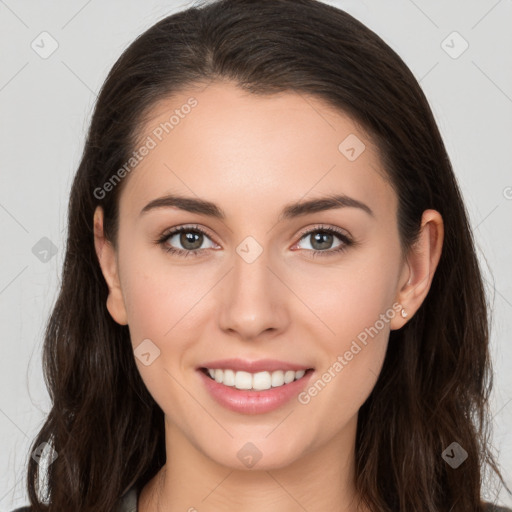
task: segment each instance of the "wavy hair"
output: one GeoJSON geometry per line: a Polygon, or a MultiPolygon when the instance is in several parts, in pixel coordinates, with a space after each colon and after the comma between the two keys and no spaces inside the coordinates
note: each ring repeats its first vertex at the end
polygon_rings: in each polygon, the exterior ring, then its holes
{"type": "Polygon", "coordinates": [[[162,19],[135,40],[120,56],[105,80],[96,103],[80,163],[70,193],[66,250],[59,294],[46,327],[43,354],[45,378],[53,406],[32,447],[48,442],[59,455],[44,471],[31,457],[28,466],[28,493],[34,512],[110,512],[121,495],[134,485],[141,489],[165,462],[163,412],[149,394],[137,370],[127,326],[118,325],[105,309],[108,292],[93,244],[93,216],[96,206],[103,207],[105,236],[115,245],[118,222],[118,200],[126,179],[106,195],[97,192],[130,157],[146,115],[157,102],[193,86],[228,79],[252,94],[267,95],[287,91],[311,95],[346,113],[366,130],[379,150],[382,166],[398,197],[398,224],[402,249],[407,251],[417,238],[424,209],[439,210],[444,220],[445,237],[442,254],[428,295],[419,310],[402,329],[391,332],[383,368],[374,389],[359,411],[356,444],[356,487],[367,507],[378,512],[482,512],[481,491],[485,466],[491,468],[504,482],[490,449],[489,395],[493,384],[489,353],[488,308],[468,217],[443,141],[424,93],[406,64],[381,38],[346,12],[315,0],[220,0],[193,7],[162,19]],[[440,453],[455,440],[470,454],[456,471],[443,461],[440,453]]]}

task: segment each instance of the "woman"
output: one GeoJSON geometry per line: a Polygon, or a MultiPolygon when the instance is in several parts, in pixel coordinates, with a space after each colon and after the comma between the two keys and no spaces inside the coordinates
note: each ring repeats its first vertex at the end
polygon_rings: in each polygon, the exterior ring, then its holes
{"type": "Polygon", "coordinates": [[[496,511],[481,500],[484,466],[488,466],[503,480],[488,447],[488,401],[491,385],[486,302],[467,214],[441,137],[424,94],[404,62],[375,34],[347,13],[313,0],[223,0],[166,17],[138,38],[115,63],[99,95],[81,162],[70,193],[68,238],[61,290],[46,331],[44,361],[53,407],[35,442],[27,473],[31,511],[189,510],[346,511],[496,511]]]}

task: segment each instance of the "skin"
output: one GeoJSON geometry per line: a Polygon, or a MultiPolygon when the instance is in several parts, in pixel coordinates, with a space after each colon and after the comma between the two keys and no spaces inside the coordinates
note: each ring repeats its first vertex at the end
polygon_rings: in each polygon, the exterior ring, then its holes
{"type": "MultiPolygon", "coordinates": [[[[120,224],[116,246],[104,238],[102,208],[95,210],[95,247],[110,291],[106,306],[116,322],[129,325],[133,348],[149,338],[161,353],[148,367],[136,359],[143,380],[165,414],[167,464],[141,492],[139,508],[142,512],[165,511],[294,511],[357,510],[354,483],[354,450],[358,411],[374,387],[384,359],[390,330],[399,329],[415,314],[428,292],[442,250],[443,222],[438,211],[424,211],[418,244],[405,255],[401,249],[397,225],[397,196],[385,177],[379,155],[368,136],[351,118],[315,98],[288,92],[271,96],[253,96],[228,82],[215,82],[202,89],[191,89],[157,104],[141,133],[141,141],[193,95],[199,103],[143,160],[128,178],[120,197],[120,224]],[[213,401],[195,369],[205,361],[235,357],[250,360],[269,358],[283,360],[315,368],[312,384],[350,348],[352,341],[398,303],[409,313],[405,320],[398,312],[307,405],[294,399],[269,414],[247,415],[230,411],[213,401]],[[370,206],[373,216],[356,207],[335,208],[279,222],[280,210],[289,203],[334,193],[345,194],[370,206]],[[168,253],[154,241],[171,228],[195,223],[209,232],[202,244],[203,255],[182,257],[168,253]],[[223,220],[166,206],[140,214],[145,204],[170,192],[215,202],[227,215],[223,220]],[[302,232],[319,227],[339,227],[357,243],[340,252],[313,258],[312,251],[331,251],[343,242],[335,236],[324,248],[302,232]],[[355,134],[367,147],[355,161],[349,161],[337,148],[349,134],[355,134]],[[249,235],[264,249],[252,264],[240,257],[235,248],[249,235]],[[244,466],[236,454],[247,442],[255,444],[263,456],[251,470],[244,466]]],[[[178,234],[165,242],[185,251],[178,234]]]]}

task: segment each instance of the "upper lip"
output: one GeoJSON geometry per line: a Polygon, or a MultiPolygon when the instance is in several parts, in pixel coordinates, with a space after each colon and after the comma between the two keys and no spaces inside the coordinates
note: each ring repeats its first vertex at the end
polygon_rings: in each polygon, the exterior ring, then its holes
{"type": "Polygon", "coordinates": [[[236,371],[245,371],[250,373],[254,373],[264,371],[291,370],[296,371],[309,369],[310,367],[306,365],[296,364],[288,362],[268,359],[263,359],[252,361],[237,358],[235,359],[226,359],[207,362],[201,365],[199,368],[217,369],[230,369],[236,371]]]}

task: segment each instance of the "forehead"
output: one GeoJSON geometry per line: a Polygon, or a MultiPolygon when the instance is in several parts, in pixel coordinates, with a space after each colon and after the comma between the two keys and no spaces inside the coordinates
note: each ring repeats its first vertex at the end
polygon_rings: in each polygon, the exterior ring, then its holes
{"type": "Polygon", "coordinates": [[[229,214],[230,207],[237,208],[236,215],[252,215],[255,210],[278,208],[291,201],[329,193],[342,193],[374,205],[374,210],[396,210],[396,198],[383,170],[377,149],[362,128],[346,114],[313,97],[289,91],[272,95],[257,95],[242,90],[234,84],[222,82],[183,91],[156,104],[146,117],[139,133],[139,147],[146,145],[151,148],[132,171],[121,196],[121,211],[140,210],[151,200],[170,192],[192,195],[228,205],[223,209],[229,214]]]}

